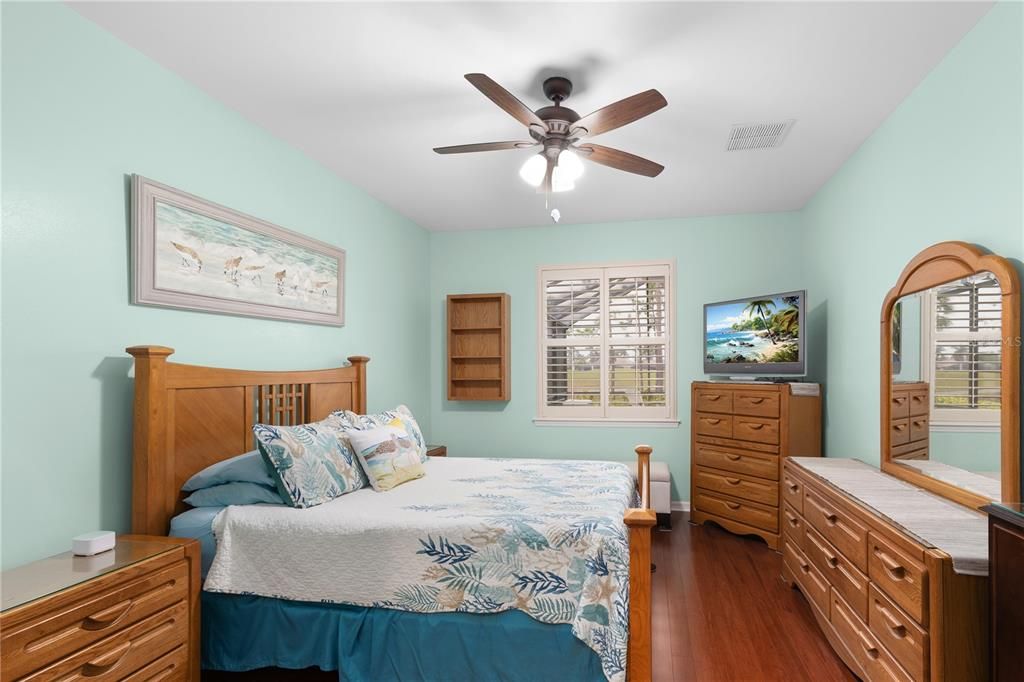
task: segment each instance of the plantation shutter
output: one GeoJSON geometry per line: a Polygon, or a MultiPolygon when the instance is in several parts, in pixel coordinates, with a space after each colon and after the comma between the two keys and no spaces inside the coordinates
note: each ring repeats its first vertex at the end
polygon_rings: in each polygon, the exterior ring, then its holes
{"type": "Polygon", "coordinates": [[[934,289],[931,293],[932,337],[932,421],[937,424],[952,423],[998,422],[1002,399],[1001,394],[1002,333],[1001,324],[1001,291],[998,283],[990,273],[984,273],[934,289]]]}
{"type": "Polygon", "coordinates": [[[540,277],[541,299],[541,417],[593,419],[667,419],[671,417],[670,390],[670,297],[671,267],[666,264],[588,268],[542,268],[540,277]]]}

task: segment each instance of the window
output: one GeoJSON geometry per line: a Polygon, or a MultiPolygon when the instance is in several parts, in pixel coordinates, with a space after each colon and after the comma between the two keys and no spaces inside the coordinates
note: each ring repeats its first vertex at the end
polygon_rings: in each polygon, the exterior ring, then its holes
{"type": "Polygon", "coordinates": [[[539,272],[540,362],[539,421],[672,421],[675,417],[671,340],[671,315],[672,265],[668,263],[646,263],[642,264],[589,267],[542,267],[539,272]]]}
{"type": "Polygon", "coordinates": [[[984,273],[935,288],[922,294],[922,354],[931,360],[924,364],[925,379],[931,386],[931,425],[961,429],[998,427],[1000,421],[1002,340],[1001,333],[1001,291],[997,280],[989,273],[984,273]]]}

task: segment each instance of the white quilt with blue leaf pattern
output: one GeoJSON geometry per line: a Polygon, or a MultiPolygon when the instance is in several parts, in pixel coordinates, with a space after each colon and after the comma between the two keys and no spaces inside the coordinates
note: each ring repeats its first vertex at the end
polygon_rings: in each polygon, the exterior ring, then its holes
{"type": "Polygon", "coordinates": [[[429,613],[448,611],[492,613],[518,608],[543,623],[571,623],[574,634],[598,654],[608,680],[624,681],[628,633],[629,547],[622,514],[635,503],[635,474],[628,465],[613,462],[459,458],[429,458],[425,477],[384,492],[362,489],[309,509],[264,505],[229,506],[213,523],[218,549],[204,586],[207,591],[257,595],[303,601],[343,603],[429,613]]]}

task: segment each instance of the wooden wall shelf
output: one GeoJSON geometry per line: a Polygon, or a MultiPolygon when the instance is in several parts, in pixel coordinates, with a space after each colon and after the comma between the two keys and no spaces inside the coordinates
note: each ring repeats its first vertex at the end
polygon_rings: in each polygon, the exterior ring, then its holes
{"type": "Polygon", "coordinates": [[[447,318],[448,340],[447,346],[448,400],[505,401],[510,399],[509,355],[510,337],[510,298],[507,293],[448,295],[447,300],[447,318]]]}

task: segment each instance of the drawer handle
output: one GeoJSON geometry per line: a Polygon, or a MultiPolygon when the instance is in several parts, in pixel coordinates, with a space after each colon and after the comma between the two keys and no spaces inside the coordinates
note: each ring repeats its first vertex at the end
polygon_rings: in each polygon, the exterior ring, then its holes
{"type": "Polygon", "coordinates": [[[875,547],[874,552],[888,573],[896,580],[904,580],[906,573],[906,569],[900,564],[885,552],[875,547]]]}
{"type": "Polygon", "coordinates": [[[904,430],[905,429],[905,425],[901,424],[895,424],[891,427],[896,431],[899,432],[904,430]]]}
{"type": "Polygon", "coordinates": [[[829,525],[835,525],[838,520],[838,516],[834,513],[826,513],[824,516],[829,525]]]}
{"type": "Polygon", "coordinates": [[[794,528],[799,525],[799,520],[793,515],[786,511],[787,519],[794,528]]]}
{"type": "Polygon", "coordinates": [[[744,424],[748,427],[753,430],[759,430],[763,429],[765,425],[764,424],[760,424],[745,422],[741,422],[744,424]]]}
{"type": "Polygon", "coordinates": [[[106,609],[86,617],[83,622],[82,627],[87,630],[99,630],[104,629],[118,622],[130,609],[133,603],[132,600],[125,600],[106,609]]]}
{"type": "Polygon", "coordinates": [[[809,573],[810,567],[808,563],[806,562],[801,561],[800,566],[801,570],[805,573],[809,573]]]}
{"type": "Polygon", "coordinates": [[[101,675],[109,671],[120,662],[133,646],[130,640],[123,643],[117,647],[84,664],[81,669],[82,675],[86,677],[93,677],[101,675]]]}
{"type": "Polygon", "coordinates": [[[747,398],[747,400],[751,403],[756,405],[761,403],[764,402],[764,398],[758,397],[756,398],[747,398]]]}
{"type": "Polygon", "coordinates": [[[906,398],[904,397],[893,397],[892,401],[898,406],[903,404],[906,400],[906,398]]]}
{"type": "Polygon", "coordinates": [[[731,485],[739,485],[741,481],[738,478],[726,477],[726,481],[731,485]]]}
{"type": "Polygon", "coordinates": [[[740,504],[733,502],[726,501],[725,503],[728,508],[735,510],[739,509],[741,506],[740,504]]]}
{"type": "Polygon", "coordinates": [[[722,421],[719,419],[706,418],[702,418],[702,420],[709,423],[713,425],[716,425],[722,421]]]}
{"type": "Polygon", "coordinates": [[[789,483],[788,488],[794,493],[798,492],[799,490],[799,484],[797,483],[789,483]]]}
{"type": "Polygon", "coordinates": [[[907,633],[906,627],[883,605],[876,601],[877,608],[881,614],[888,622],[888,626],[895,636],[901,638],[906,637],[907,633]]]}
{"type": "Polygon", "coordinates": [[[919,395],[915,395],[911,397],[912,401],[917,402],[923,402],[924,398],[923,396],[919,395]]]}
{"type": "Polygon", "coordinates": [[[716,401],[720,399],[722,397],[719,395],[709,394],[705,394],[704,397],[707,400],[712,401],[716,401]]]}
{"type": "Polygon", "coordinates": [[[873,659],[877,659],[879,655],[879,651],[864,634],[864,633],[858,630],[857,633],[862,641],[862,645],[867,655],[873,659]]]}
{"type": "Polygon", "coordinates": [[[834,568],[838,568],[839,561],[838,557],[830,553],[826,553],[826,560],[830,567],[834,568]]]}
{"type": "Polygon", "coordinates": [[[913,426],[917,427],[921,427],[927,423],[923,420],[916,420],[913,422],[913,426]]]}
{"type": "Polygon", "coordinates": [[[741,456],[732,454],[726,454],[726,456],[729,460],[734,461],[739,461],[743,458],[741,456]]]}

